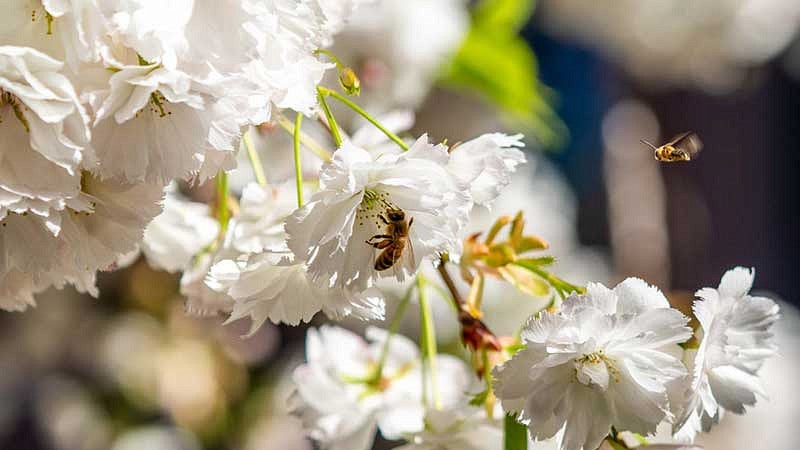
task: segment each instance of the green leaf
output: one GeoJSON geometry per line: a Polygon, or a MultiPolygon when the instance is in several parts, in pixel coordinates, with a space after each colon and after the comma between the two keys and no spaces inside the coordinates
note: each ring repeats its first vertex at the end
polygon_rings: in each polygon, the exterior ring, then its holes
{"type": "Polygon", "coordinates": [[[554,95],[551,90],[542,84],[538,77],[538,64],[534,53],[526,41],[516,32],[527,21],[532,7],[527,0],[485,0],[475,11],[472,26],[458,51],[451,62],[443,71],[440,80],[444,85],[454,89],[477,92],[500,109],[512,127],[522,127],[528,129],[545,147],[554,148],[562,145],[567,134],[566,128],[550,105],[554,95]]]}
{"type": "Polygon", "coordinates": [[[542,256],[544,257],[528,258],[522,258],[517,260],[515,263],[524,267],[533,266],[547,266],[551,265],[555,263],[555,258],[551,256],[542,256]]]}
{"type": "Polygon", "coordinates": [[[509,414],[505,416],[504,425],[504,450],[527,450],[527,431],[525,426],[519,423],[513,415],[509,414]]]}
{"type": "Polygon", "coordinates": [[[482,0],[476,7],[473,13],[476,26],[485,27],[494,27],[511,32],[517,32],[527,23],[534,8],[534,0],[482,0]]]}

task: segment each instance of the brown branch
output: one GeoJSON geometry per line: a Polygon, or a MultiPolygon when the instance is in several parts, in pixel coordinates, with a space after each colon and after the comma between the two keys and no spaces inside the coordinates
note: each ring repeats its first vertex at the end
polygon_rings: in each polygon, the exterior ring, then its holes
{"type": "Polygon", "coordinates": [[[450,275],[445,266],[448,258],[443,256],[437,269],[450,293],[458,312],[458,319],[461,326],[462,333],[462,343],[476,351],[484,348],[490,350],[499,351],[503,348],[497,337],[482,320],[473,316],[469,311],[468,306],[458,291],[453,280],[450,275]]]}
{"type": "Polygon", "coordinates": [[[450,275],[445,266],[447,261],[447,257],[443,257],[437,269],[439,273],[445,284],[450,292],[452,299],[457,310],[461,311],[466,309],[466,303],[458,291],[455,285],[453,280],[450,275]]]}

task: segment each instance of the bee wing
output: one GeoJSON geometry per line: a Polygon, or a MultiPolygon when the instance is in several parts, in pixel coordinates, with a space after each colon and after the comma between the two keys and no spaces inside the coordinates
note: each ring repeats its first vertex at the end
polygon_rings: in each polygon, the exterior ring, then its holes
{"type": "Polygon", "coordinates": [[[410,273],[414,273],[414,268],[416,265],[416,259],[412,242],[410,235],[408,240],[407,238],[406,248],[407,254],[405,263],[410,273]]]}
{"type": "Polygon", "coordinates": [[[670,141],[668,145],[672,145],[674,147],[687,153],[689,156],[694,157],[698,154],[703,147],[702,142],[697,134],[691,131],[688,131],[677,136],[670,141]]]}

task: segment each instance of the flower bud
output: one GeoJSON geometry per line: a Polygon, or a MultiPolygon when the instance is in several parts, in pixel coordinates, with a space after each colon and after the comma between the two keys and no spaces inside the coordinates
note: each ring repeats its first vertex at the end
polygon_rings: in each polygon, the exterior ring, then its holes
{"type": "Polygon", "coordinates": [[[360,93],[360,80],[356,75],[353,69],[349,67],[343,67],[339,73],[339,80],[342,87],[348,95],[354,96],[358,96],[360,93]]]}

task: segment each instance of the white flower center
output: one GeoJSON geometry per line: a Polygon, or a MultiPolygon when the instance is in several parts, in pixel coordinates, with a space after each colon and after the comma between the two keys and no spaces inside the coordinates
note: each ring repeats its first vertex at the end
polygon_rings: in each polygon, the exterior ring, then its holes
{"type": "Polygon", "coordinates": [[[620,381],[620,372],[615,366],[615,360],[604,353],[602,349],[591,353],[585,354],[574,361],[577,380],[583,384],[589,386],[595,386],[604,391],[608,388],[610,378],[616,382],[620,381]]]}
{"type": "Polygon", "coordinates": [[[168,111],[166,107],[169,103],[164,96],[160,91],[156,90],[150,96],[150,100],[145,108],[149,108],[150,112],[157,115],[159,117],[165,117],[171,115],[172,111],[168,111]]]}
{"type": "Polygon", "coordinates": [[[363,198],[356,212],[356,220],[359,227],[370,226],[370,223],[374,223],[376,229],[384,229],[386,225],[380,218],[387,210],[398,208],[390,202],[388,193],[369,189],[365,189],[363,198]]]}

